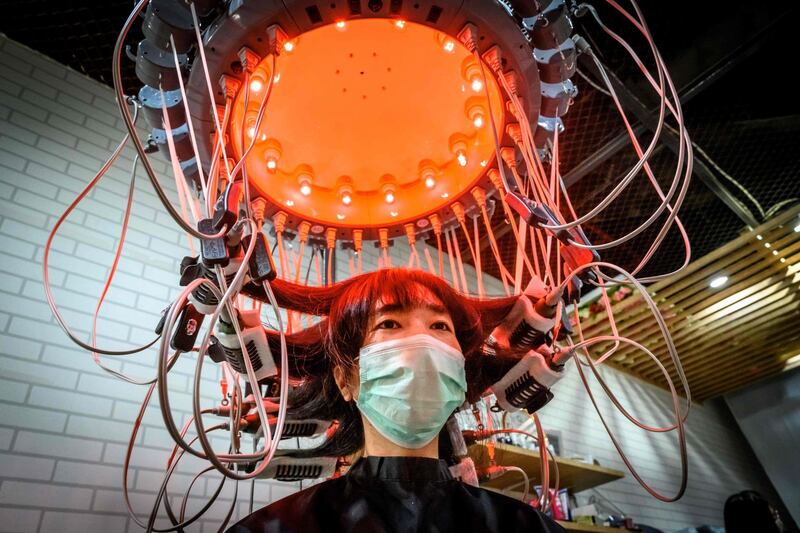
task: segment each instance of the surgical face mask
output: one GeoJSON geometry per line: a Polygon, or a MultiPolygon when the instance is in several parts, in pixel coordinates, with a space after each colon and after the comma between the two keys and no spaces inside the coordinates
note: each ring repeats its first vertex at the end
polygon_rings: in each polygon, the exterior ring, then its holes
{"type": "Polygon", "coordinates": [[[466,383],[463,353],[426,333],[412,336],[370,344],[361,349],[359,358],[360,388],[356,403],[361,412],[380,434],[392,442],[404,448],[418,449],[432,441],[455,409],[465,401],[466,383]]]}

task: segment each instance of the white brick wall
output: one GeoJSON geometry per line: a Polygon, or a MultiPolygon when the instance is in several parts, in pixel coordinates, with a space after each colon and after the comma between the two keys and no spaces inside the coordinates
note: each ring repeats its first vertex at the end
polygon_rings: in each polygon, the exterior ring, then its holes
{"type": "MultiPolygon", "coordinates": [[[[41,259],[45,237],[60,213],[96,171],[123,134],[111,90],[0,35],[0,340],[0,531],[49,532],[138,531],[125,512],[120,490],[125,443],[145,389],[112,379],[95,366],[89,354],[73,346],[52,319],[41,288],[41,259]]],[[[670,530],[701,523],[722,524],[721,507],[727,494],[746,488],[769,488],[763,472],[723,407],[712,402],[695,408],[688,421],[691,477],[688,494],[677,504],[662,504],[649,497],[630,477],[603,487],[603,493],[641,521],[670,530]]],[[[185,253],[186,239],[166,217],[146,178],[140,173],[125,253],[99,322],[98,343],[119,348],[149,340],[161,309],[176,293],[178,260],[185,253]]],[[[113,253],[128,186],[127,177],[132,158],[131,149],[65,225],[52,253],[51,278],[65,317],[81,335],[88,336],[92,311],[113,253]]],[[[623,469],[573,370],[556,388],[556,400],[541,413],[546,429],[561,431],[566,452],[592,454],[604,465],[623,469]]],[[[145,416],[131,470],[132,501],[140,516],[147,515],[163,471],[169,441],[156,405],[145,416]]],[[[673,440],[635,433],[622,417],[610,414],[611,423],[634,461],[658,489],[671,490],[678,479],[673,440]]],[[[669,400],[662,390],[608,370],[606,376],[637,415],[657,419],[669,400]]],[[[186,360],[169,375],[177,420],[186,418],[193,364],[186,360]]],[[[256,492],[259,505],[277,499],[297,489],[295,484],[259,482],[256,492]]],[[[189,531],[213,531],[233,493],[230,482],[206,520],[189,531]]],[[[153,375],[153,355],[149,352],[121,364],[122,370],[143,377],[153,375]]],[[[200,463],[187,460],[174,479],[174,493],[181,495],[200,463]]],[[[218,475],[199,481],[193,504],[214,490],[218,475]]],[[[349,276],[346,254],[341,254],[337,278],[349,276]]],[[[376,251],[365,247],[365,265],[374,264],[376,251]]],[[[239,516],[246,512],[245,485],[241,486],[239,516]]],[[[213,367],[205,380],[213,393],[213,367]]],[[[489,291],[498,294],[501,287],[487,281],[489,291]]],[[[167,177],[165,165],[156,157],[157,168],[167,177]]],[[[611,413],[609,401],[600,400],[605,412],[611,413]]],[[[399,242],[392,255],[402,254],[399,242]]]]}

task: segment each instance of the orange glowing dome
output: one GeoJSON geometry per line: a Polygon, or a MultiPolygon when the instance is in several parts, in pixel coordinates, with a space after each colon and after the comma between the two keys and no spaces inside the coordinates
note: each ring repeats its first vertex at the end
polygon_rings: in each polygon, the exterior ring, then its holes
{"type": "MultiPolygon", "coordinates": [[[[265,217],[283,213],[281,227],[296,229],[305,222],[328,236],[335,229],[337,239],[353,240],[353,230],[361,230],[365,240],[408,235],[410,226],[418,234],[454,217],[475,207],[475,197],[493,196],[497,188],[498,146],[516,150],[520,143],[518,121],[536,126],[543,101],[535,44],[513,17],[493,2],[470,0],[450,3],[382,1],[308,4],[289,0],[240,5],[206,32],[204,49],[209,77],[219,84],[213,103],[209,98],[204,68],[192,67],[186,92],[195,110],[216,104],[218,119],[225,122],[227,156],[233,162],[242,161],[252,192],[266,200],[265,217]]],[[[215,151],[215,121],[199,112],[192,115],[202,161],[209,166],[215,151]]]]}
{"type": "Polygon", "coordinates": [[[479,65],[463,44],[425,25],[380,19],[361,19],[322,26],[293,40],[293,52],[281,54],[275,74],[270,71],[271,58],[264,58],[250,76],[251,84],[238,92],[230,123],[235,157],[239,159],[253,137],[255,143],[247,160],[247,176],[260,195],[294,215],[319,224],[360,228],[389,226],[411,222],[447,207],[453,199],[474,186],[486,174],[488,162],[496,156],[489,114],[490,108],[499,131],[503,132],[506,121],[502,95],[496,81],[490,75],[485,89],[479,65]],[[258,132],[253,129],[272,75],[274,85],[258,132]]]}

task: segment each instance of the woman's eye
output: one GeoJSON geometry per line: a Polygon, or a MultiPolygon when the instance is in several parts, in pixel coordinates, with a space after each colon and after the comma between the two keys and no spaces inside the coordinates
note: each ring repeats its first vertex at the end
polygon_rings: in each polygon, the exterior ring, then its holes
{"type": "Polygon", "coordinates": [[[395,329],[400,327],[400,323],[394,320],[388,319],[380,322],[376,325],[376,329],[395,329]]]}
{"type": "Polygon", "coordinates": [[[430,328],[434,329],[446,331],[452,331],[452,329],[448,323],[443,321],[439,322],[436,322],[430,326],[432,327],[430,328]]]}

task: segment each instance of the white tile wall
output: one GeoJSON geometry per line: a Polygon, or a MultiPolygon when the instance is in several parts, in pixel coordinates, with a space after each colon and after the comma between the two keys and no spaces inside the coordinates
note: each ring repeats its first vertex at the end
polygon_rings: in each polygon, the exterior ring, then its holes
{"type": "MultiPolygon", "coordinates": [[[[99,167],[121,137],[123,130],[110,89],[0,35],[0,376],[0,531],[48,532],[135,531],[139,529],[127,518],[120,490],[125,443],[145,389],[112,379],[93,364],[90,355],[74,347],[52,319],[41,288],[41,259],[45,237],[58,216],[99,167]]],[[[727,494],[746,488],[768,487],[761,469],[726,411],[714,402],[695,408],[688,421],[691,473],[688,494],[677,504],[663,504],[648,496],[630,477],[603,487],[603,493],[641,521],[669,530],[704,523],[721,525],[721,507],[727,494]]],[[[166,217],[147,180],[140,174],[125,252],[99,322],[98,343],[112,348],[146,342],[168,298],[176,294],[178,261],[186,252],[186,239],[166,217]]],[[[128,185],[127,178],[133,150],[127,148],[116,167],[65,224],[52,253],[51,278],[65,317],[79,334],[87,336],[93,307],[112,257],[128,185]]],[[[605,465],[623,469],[573,370],[556,388],[556,398],[541,414],[547,429],[562,431],[566,452],[591,454],[605,465]]],[[[148,514],[168,452],[168,441],[156,405],[147,412],[132,463],[132,501],[140,517],[148,514]]],[[[635,464],[658,489],[673,491],[677,478],[674,442],[669,437],[641,435],[619,416],[608,415],[635,464]]],[[[649,419],[668,406],[664,391],[612,371],[605,375],[632,410],[649,419]]],[[[177,420],[187,417],[192,362],[174,368],[170,381],[177,420]]],[[[296,485],[262,481],[256,492],[259,505],[298,490],[296,485]]],[[[230,483],[206,520],[188,530],[213,531],[232,495],[230,483]]],[[[151,352],[122,365],[124,370],[144,378],[154,374],[151,352]]],[[[180,495],[198,469],[198,463],[186,460],[175,479],[175,493],[180,495]]],[[[208,494],[219,479],[213,475],[200,482],[195,495],[208,494]]],[[[345,253],[336,277],[350,275],[345,253]]],[[[365,265],[374,264],[376,251],[365,247],[365,265]]],[[[214,378],[210,367],[206,383],[213,394],[214,378]]],[[[156,157],[157,169],[166,177],[166,166],[156,157]]],[[[238,514],[246,513],[246,504],[239,504],[238,514]]],[[[608,401],[599,403],[610,414],[608,401]]],[[[397,261],[401,245],[392,251],[397,261]]],[[[495,282],[489,291],[500,291],[495,282]]]]}

